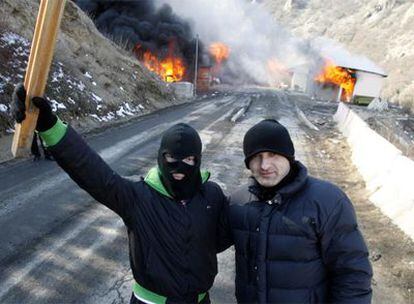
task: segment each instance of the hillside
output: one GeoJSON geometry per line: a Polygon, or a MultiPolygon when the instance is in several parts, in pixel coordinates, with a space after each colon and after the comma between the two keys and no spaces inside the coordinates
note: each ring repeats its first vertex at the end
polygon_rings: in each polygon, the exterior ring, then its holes
{"type": "MultiPolygon", "coordinates": [[[[175,100],[170,90],[166,85],[140,65],[134,57],[107,39],[98,31],[90,18],[86,15],[71,1],[67,1],[52,68],[50,72],[46,95],[54,108],[63,119],[84,130],[144,113],[162,107],[166,106],[175,100]]],[[[24,0],[20,1],[4,0],[0,4],[0,137],[13,132],[14,124],[10,115],[10,98],[14,85],[23,80],[36,18],[38,10],[38,0],[24,0]]]]}
{"type": "Polygon", "coordinates": [[[276,20],[299,37],[307,38],[326,37],[334,40],[345,46],[351,53],[365,56],[372,60],[385,70],[389,75],[382,93],[383,97],[414,111],[414,67],[412,63],[414,59],[414,2],[410,0],[370,0],[366,1],[350,0],[346,1],[330,0],[326,1],[318,0],[262,0],[262,4],[271,12],[276,20]]]}

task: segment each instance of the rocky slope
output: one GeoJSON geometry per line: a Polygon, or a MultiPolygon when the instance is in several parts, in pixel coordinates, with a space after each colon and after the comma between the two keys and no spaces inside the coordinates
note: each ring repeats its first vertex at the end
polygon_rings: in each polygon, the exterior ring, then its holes
{"type": "Polygon", "coordinates": [[[262,0],[261,2],[274,16],[276,20],[300,37],[307,38],[326,37],[334,40],[344,45],[351,53],[363,55],[372,60],[384,69],[389,75],[382,93],[384,97],[414,111],[414,56],[414,2],[410,0],[370,0],[366,1],[352,0],[343,1],[337,0],[262,0]]]}
{"type": "MultiPolygon", "coordinates": [[[[52,68],[50,72],[46,95],[61,118],[83,129],[89,129],[105,123],[141,114],[156,108],[167,106],[174,98],[170,90],[166,85],[140,65],[138,61],[125,51],[117,46],[99,33],[91,20],[72,1],[67,1],[52,68]]],[[[24,77],[35,22],[38,10],[38,1],[34,0],[1,0],[0,6],[0,136],[13,132],[13,122],[10,115],[10,96],[15,84],[22,81],[24,77]]]]}

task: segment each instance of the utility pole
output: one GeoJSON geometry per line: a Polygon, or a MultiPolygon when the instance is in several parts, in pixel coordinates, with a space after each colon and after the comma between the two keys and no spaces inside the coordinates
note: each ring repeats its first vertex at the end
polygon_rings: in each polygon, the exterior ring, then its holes
{"type": "Polygon", "coordinates": [[[198,56],[199,40],[199,36],[197,33],[196,38],[196,43],[195,60],[195,64],[194,79],[193,84],[194,88],[193,92],[193,96],[196,96],[197,92],[197,86],[198,68],[198,56]]]}

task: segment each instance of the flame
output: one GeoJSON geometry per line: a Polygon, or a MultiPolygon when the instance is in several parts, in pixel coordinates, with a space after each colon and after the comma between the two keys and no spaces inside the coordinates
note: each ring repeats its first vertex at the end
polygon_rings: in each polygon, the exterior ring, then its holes
{"type": "Polygon", "coordinates": [[[286,67],[276,59],[274,58],[267,60],[267,67],[270,73],[271,72],[273,74],[284,74],[288,73],[288,71],[286,67]]]}
{"type": "Polygon", "coordinates": [[[183,59],[181,57],[173,55],[173,45],[170,45],[168,55],[164,58],[158,58],[155,54],[148,50],[144,52],[141,47],[141,45],[137,45],[135,48],[138,57],[147,69],[157,74],[163,80],[167,82],[174,82],[181,81],[185,74],[186,70],[186,66],[183,59]]]}
{"type": "Polygon", "coordinates": [[[224,43],[218,42],[213,42],[209,47],[209,51],[210,53],[214,58],[217,64],[221,64],[223,61],[228,59],[229,57],[230,52],[230,48],[226,45],[224,43]]]}
{"type": "Polygon", "coordinates": [[[147,69],[155,73],[160,76],[160,78],[167,82],[173,82],[180,81],[183,79],[185,72],[185,66],[182,59],[177,57],[168,57],[163,59],[159,59],[153,54],[149,51],[145,51],[143,58],[143,62],[147,69]]]}
{"type": "Polygon", "coordinates": [[[268,81],[270,85],[274,86],[283,87],[287,87],[287,83],[289,83],[291,77],[291,73],[290,73],[288,68],[284,65],[277,59],[276,58],[272,58],[268,60],[267,61],[267,67],[268,81]]]}
{"type": "Polygon", "coordinates": [[[209,47],[209,52],[212,57],[213,55],[214,61],[215,59],[215,64],[212,70],[212,73],[216,75],[220,72],[223,61],[227,60],[229,58],[230,52],[230,48],[226,45],[224,43],[218,42],[213,42],[209,47]]]}
{"type": "Polygon", "coordinates": [[[350,101],[353,93],[356,80],[352,75],[350,70],[337,66],[334,63],[327,61],[323,70],[320,74],[316,76],[315,81],[322,83],[330,83],[335,84],[339,86],[344,90],[347,101],[350,101]]]}

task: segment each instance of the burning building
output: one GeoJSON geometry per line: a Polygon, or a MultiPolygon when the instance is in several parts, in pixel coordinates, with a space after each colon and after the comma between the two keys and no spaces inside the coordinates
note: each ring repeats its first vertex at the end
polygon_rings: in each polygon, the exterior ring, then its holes
{"type": "Polygon", "coordinates": [[[315,74],[310,72],[310,70],[305,66],[296,67],[293,72],[291,88],[295,90],[302,91],[314,96],[319,99],[332,100],[348,102],[352,102],[358,104],[369,104],[375,98],[379,97],[386,75],[380,68],[374,67],[369,67],[356,64],[337,64],[327,59],[322,69],[315,74]]]}

